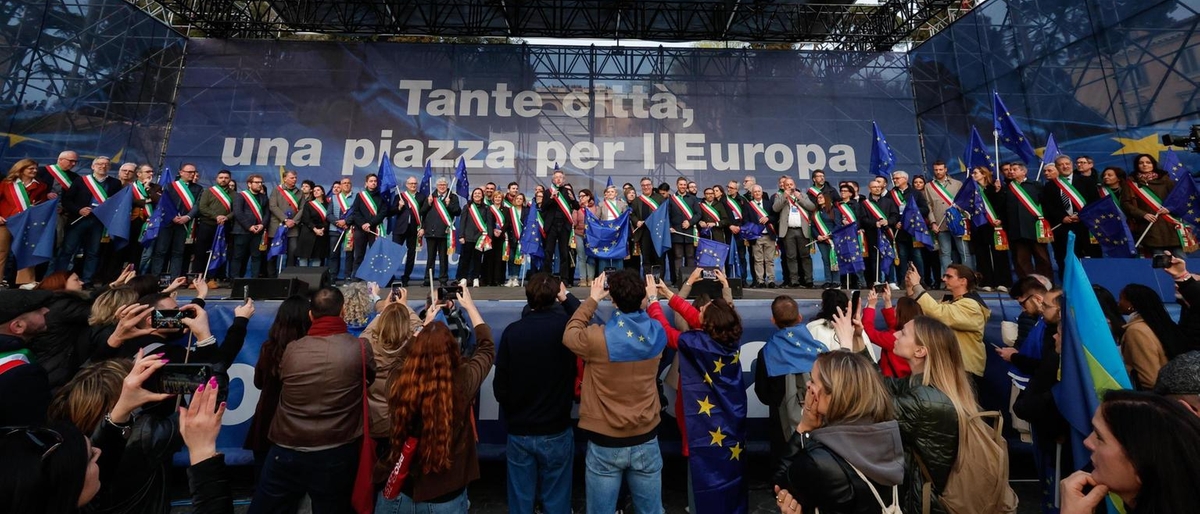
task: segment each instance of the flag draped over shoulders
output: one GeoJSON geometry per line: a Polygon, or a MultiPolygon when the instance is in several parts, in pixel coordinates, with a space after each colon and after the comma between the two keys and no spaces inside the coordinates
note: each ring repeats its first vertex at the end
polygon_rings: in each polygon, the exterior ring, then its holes
{"type": "Polygon", "coordinates": [[[742,382],[738,348],[724,347],[702,331],[692,330],[681,334],[679,340],[680,386],[689,455],[689,467],[697,514],[744,513],[748,511],[748,496],[745,478],[745,461],[747,400],[745,388],[742,382]]]}

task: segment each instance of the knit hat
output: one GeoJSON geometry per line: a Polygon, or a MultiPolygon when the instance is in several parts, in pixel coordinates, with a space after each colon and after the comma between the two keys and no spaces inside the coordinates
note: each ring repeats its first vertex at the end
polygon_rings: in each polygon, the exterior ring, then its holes
{"type": "Polygon", "coordinates": [[[1154,389],[1155,393],[1161,395],[1181,395],[1200,394],[1200,350],[1185,353],[1176,357],[1161,368],[1154,389]]]}

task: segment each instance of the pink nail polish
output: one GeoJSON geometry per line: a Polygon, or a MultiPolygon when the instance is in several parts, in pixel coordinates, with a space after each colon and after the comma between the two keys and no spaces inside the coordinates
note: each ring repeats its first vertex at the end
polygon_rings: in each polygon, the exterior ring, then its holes
{"type": "Polygon", "coordinates": [[[159,352],[161,353],[154,354],[155,359],[156,358],[160,358],[164,356],[166,354],[159,352]]]}
{"type": "Polygon", "coordinates": [[[163,364],[169,363],[171,361],[168,359],[160,359],[163,364]]]}
{"type": "Polygon", "coordinates": [[[197,392],[201,392],[204,391],[206,383],[201,383],[197,388],[197,392]]]}
{"type": "Polygon", "coordinates": [[[211,377],[208,383],[208,387],[211,388],[216,388],[218,384],[216,377],[214,376],[215,377],[211,377]]]}

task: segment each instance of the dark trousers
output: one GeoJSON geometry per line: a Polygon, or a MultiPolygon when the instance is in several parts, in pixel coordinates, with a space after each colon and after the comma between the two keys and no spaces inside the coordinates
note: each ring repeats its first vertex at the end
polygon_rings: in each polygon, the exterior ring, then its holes
{"type": "Polygon", "coordinates": [[[924,267],[923,252],[923,248],[919,247],[914,247],[914,242],[911,238],[905,241],[896,241],[894,248],[899,260],[899,266],[896,270],[896,281],[898,285],[904,286],[905,277],[909,270],[911,265],[915,267],[919,274],[920,274],[924,267]]]}
{"type": "Polygon", "coordinates": [[[232,278],[246,278],[245,271],[248,263],[250,270],[250,278],[257,278],[260,270],[260,257],[262,253],[260,246],[262,239],[261,234],[234,234],[233,259],[231,266],[233,273],[232,278]]]}
{"type": "Polygon", "coordinates": [[[183,264],[184,260],[184,249],[186,237],[186,225],[164,222],[155,242],[151,264],[151,274],[175,277],[184,274],[183,264]]]}
{"type": "Polygon", "coordinates": [[[803,234],[800,228],[789,228],[785,237],[780,239],[780,245],[784,251],[784,269],[789,270],[790,285],[800,285],[811,286],[813,281],[813,265],[808,245],[809,241],[803,234]]]}
{"type": "Polygon", "coordinates": [[[733,268],[732,272],[729,276],[737,277],[743,279],[744,283],[752,282],[750,279],[752,275],[752,268],[748,266],[747,254],[748,252],[748,247],[739,235],[731,238],[730,244],[732,248],[731,250],[735,252],[733,259],[733,268]]]}
{"type": "Polygon", "coordinates": [[[70,268],[76,254],[79,250],[83,250],[82,272],[77,272],[85,284],[90,283],[98,267],[100,259],[99,254],[103,230],[103,226],[93,214],[81,219],[73,225],[68,225],[65,231],[62,244],[57,253],[57,258],[48,272],[66,270],[70,268]]]}
{"type": "Polygon", "coordinates": [[[548,229],[543,250],[546,254],[543,266],[543,270],[553,270],[555,261],[557,258],[559,275],[564,283],[570,284],[574,282],[573,260],[570,254],[570,242],[574,234],[569,224],[560,223],[548,229]]]}
{"type": "Polygon", "coordinates": [[[983,277],[980,285],[986,287],[996,287],[1003,286],[1007,288],[1012,285],[1011,270],[1009,259],[1009,252],[1005,250],[995,250],[994,241],[994,232],[990,225],[986,227],[979,227],[972,231],[971,238],[969,242],[974,258],[976,269],[983,277]]]}
{"type": "Polygon", "coordinates": [[[1054,253],[1054,259],[1057,265],[1058,272],[1061,279],[1065,263],[1068,234],[1073,232],[1076,234],[1075,253],[1079,258],[1100,257],[1099,246],[1090,244],[1090,236],[1085,227],[1082,223],[1067,225],[1065,224],[1053,231],[1054,239],[1051,243],[1054,253]]]}
{"type": "Polygon", "coordinates": [[[330,246],[327,267],[331,281],[336,281],[341,270],[341,261],[347,252],[344,250],[346,242],[342,232],[329,232],[329,242],[330,246]]]}
{"type": "Polygon", "coordinates": [[[469,281],[479,278],[482,267],[483,256],[483,252],[477,250],[474,244],[468,240],[461,244],[461,250],[460,257],[456,274],[456,280],[461,280],[465,279],[469,281]]]}
{"type": "Polygon", "coordinates": [[[432,276],[443,282],[449,281],[449,263],[447,251],[447,245],[448,241],[446,237],[425,237],[425,244],[427,247],[427,267],[426,276],[423,280],[427,280],[432,276]],[[435,262],[441,265],[435,269],[435,262]]]}
{"type": "Polygon", "coordinates": [[[355,478],[360,443],[356,441],[327,450],[304,452],[273,445],[269,451],[249,509],[250,513],[256,514],[295,513],[301,499],[307,494],[312,499],[312,510],[313,514],[352,512],[350,500],[355,478]]]}
{"type": "Polygon", "coordinates": [[[501,284],[506,276],[505,269],[503,239],[493,240],[493,249],[485,252],[483,256],[483,265],[481,275],[481,284],[485,286],[497,286],[501,284]]]}
{"type": "Polygon", "coordinates": [[[1009,241],[1014,265],[1016,269],[1018,280],[1035,272],[1049,278],[1053,277],[1046,243],[1039,243],[1035,240],[1029,239],[1015,239],[1009,241]]]}
{"type": "MultiPolygon", "coordinates": [[[[194,231],[194,253],[191,265],[191,272],[194,273],[204,274],[209,260],[213,242],[216,234],[217,224],[210,225],[198,222],[194,231]]],[[[218,267],[208,276],[211,278],[219,277],[224,279],[224,267],[218,267]]],[[[225,242],[228,244],[228,237],[225,242]]]]}
{"type": "Polygon", "coordinates": [[[347,278],[352,277],[363,261],[366,253],[370,244],[374,242],[376,236],[363,230],[356,226],[353,230],[353,258],[347,271],[347,278]]]}
{"type": "Polygon", "coordinates": [[[690,268],[695,266],[695,255],[696,245],[689,241],[688,242],[676,243],[672,243],[672,250],[674,253],[672,257],[673,267],[673,273],[672,278],[673,282],[677,284],[686,279],[684,267],[690,268]]]}
{"type": "Polygon", "coordinates": [[[406,232],[393,234],[393,241],[406,247],[406,258],[403,271],[400,282],[405,285],[409,282],[411,274],[414,268],[417,249],[417,245],[418,239],[417,235],[418,227],[411,223],[406,232]]]}

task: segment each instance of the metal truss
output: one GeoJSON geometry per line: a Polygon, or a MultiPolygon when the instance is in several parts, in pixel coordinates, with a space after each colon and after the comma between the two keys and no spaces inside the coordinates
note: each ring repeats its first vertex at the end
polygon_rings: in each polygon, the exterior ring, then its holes
{"type": "Polygon", "coordinates": [[[174,26],[198,30],[212,38],[277,38],[300,32],[359,37],[398,35],[425,35],[449,37],[522,37],[633,39],[664,41],[694,41],[703,40],[800,43],[817,48],[858,51],[886,51],[917,33],[932,19],[945,16],[948,8],[962,4],[954,0],[886,0],[877,5],[853,5],[844,0],[826,0],[822,3],[801,3],[793,1],[745,0],[688,1],[684,0],[360,0],[126,0],[174,26]]]}

